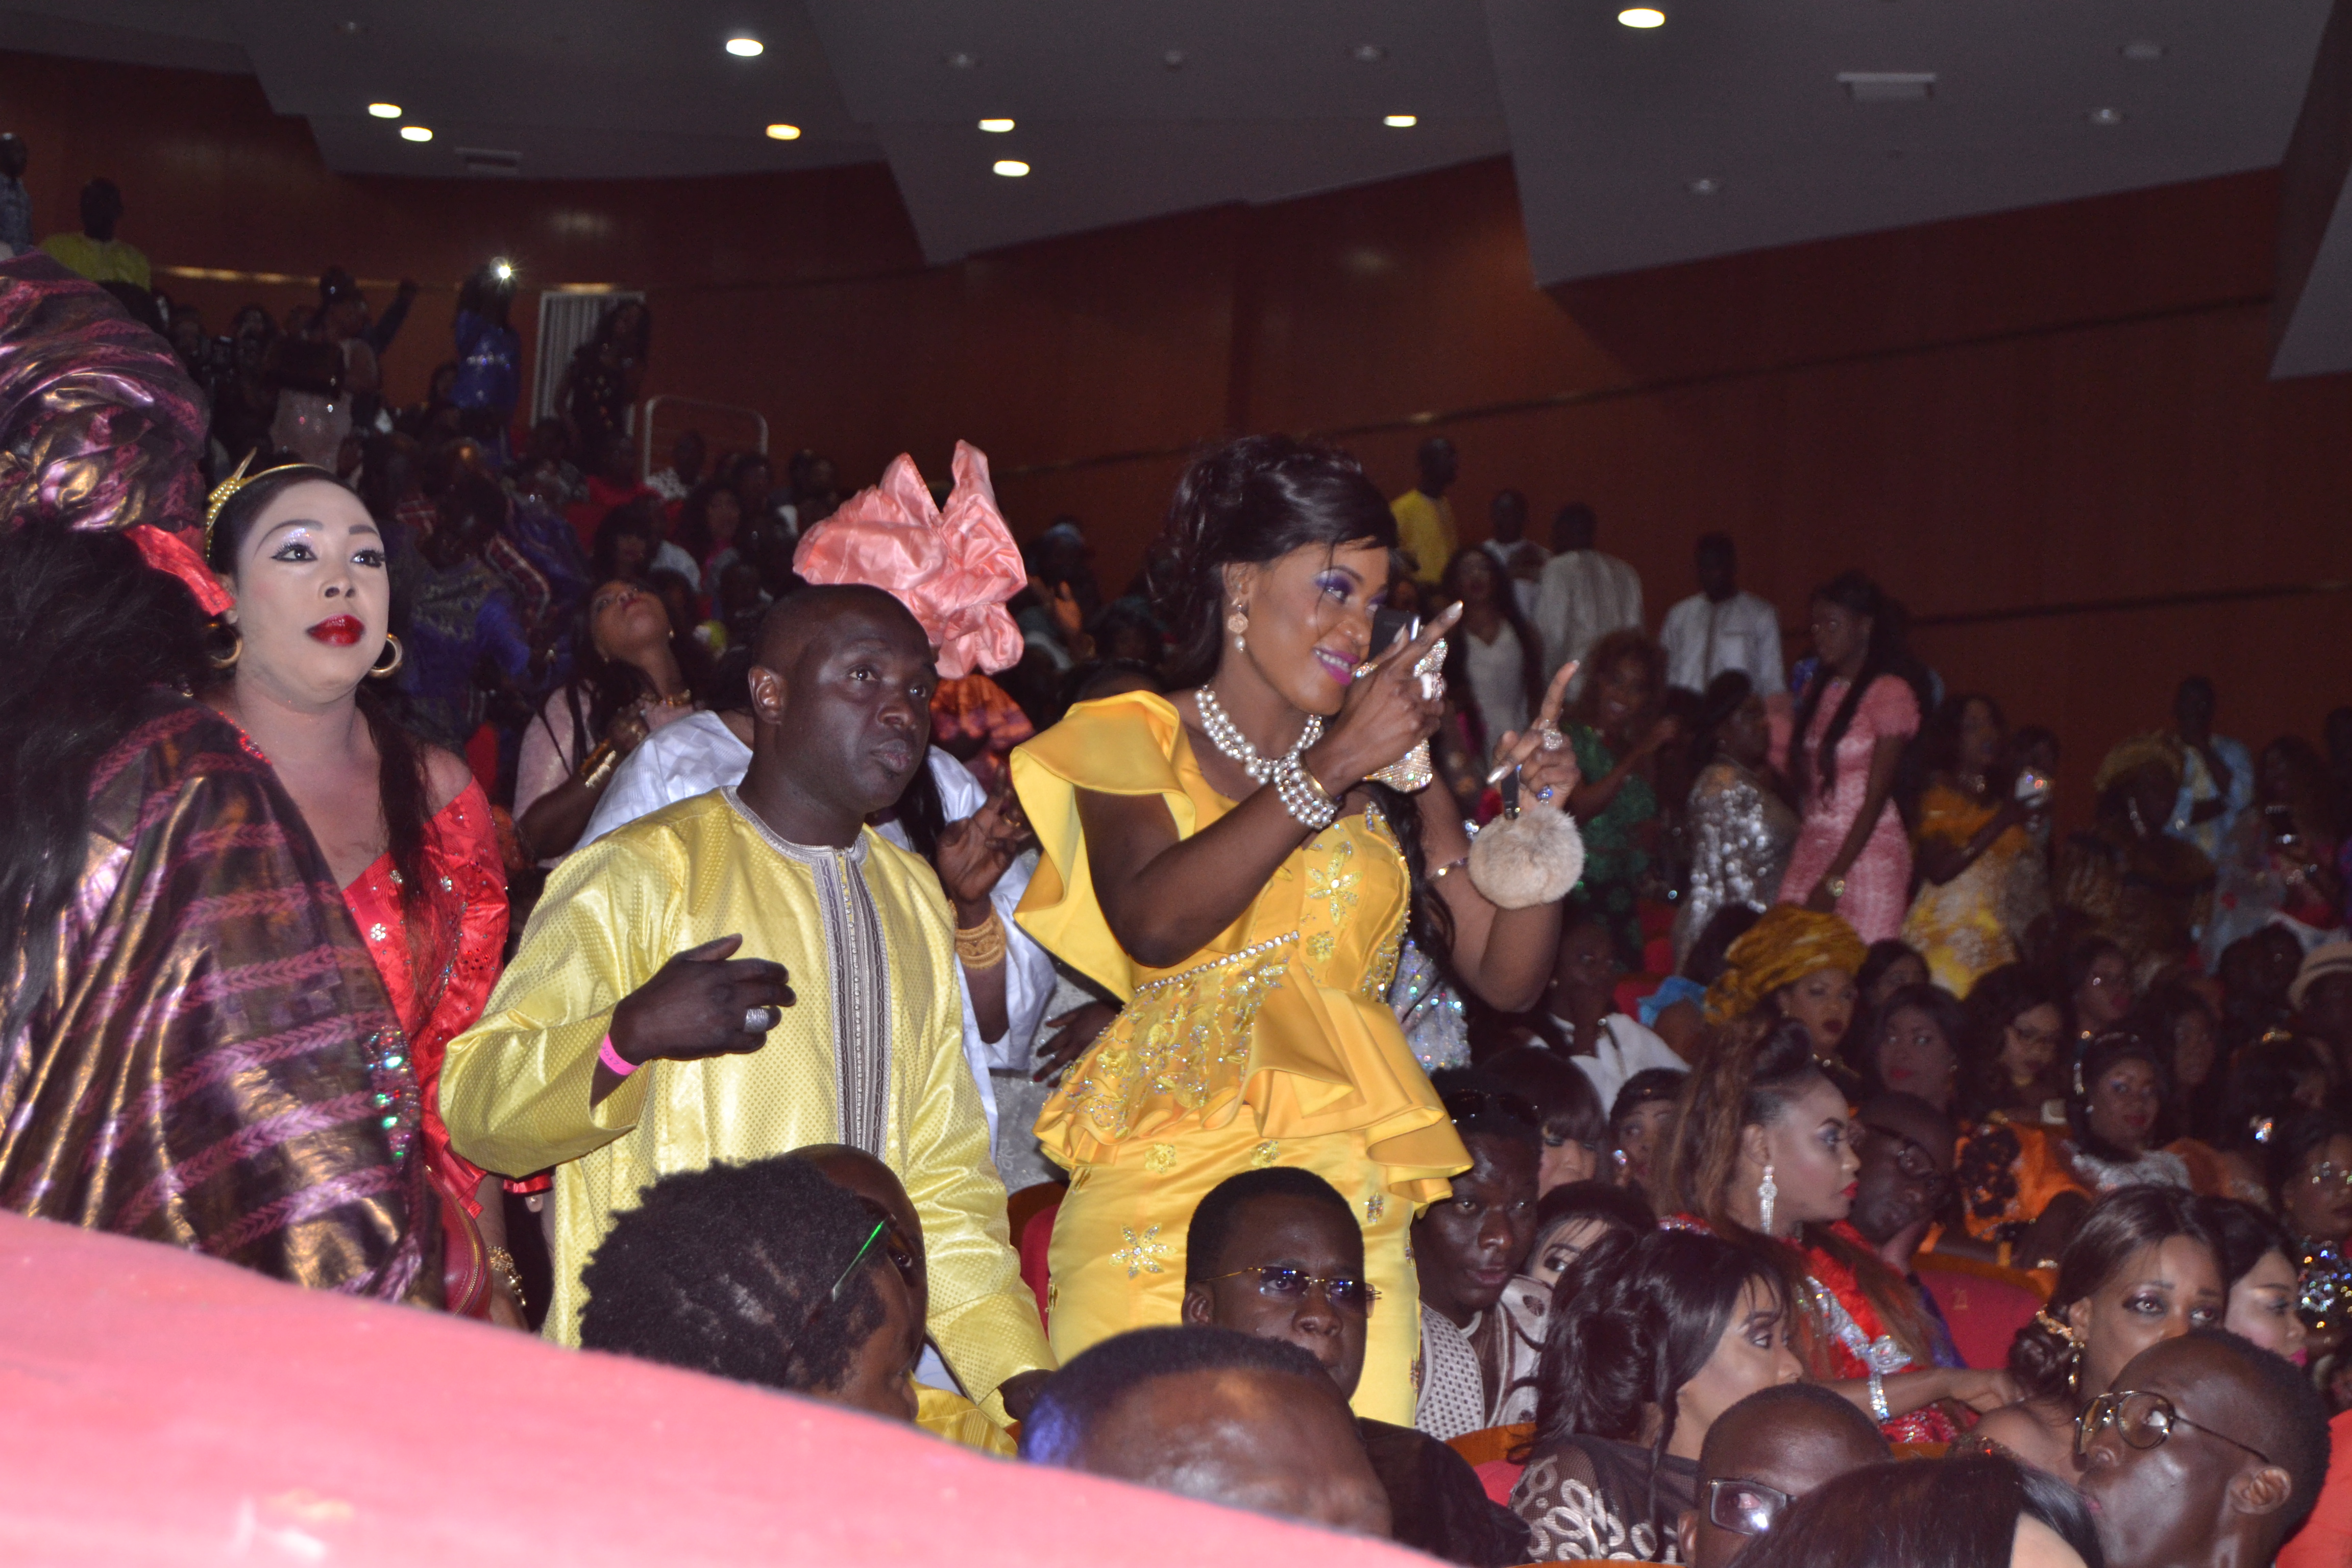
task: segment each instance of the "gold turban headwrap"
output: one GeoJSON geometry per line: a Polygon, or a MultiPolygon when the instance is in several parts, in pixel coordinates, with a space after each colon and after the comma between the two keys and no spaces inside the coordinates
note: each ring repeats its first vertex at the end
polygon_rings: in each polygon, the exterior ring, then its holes
{"type": "Polygon", "coordinates": [[[1857,973],[1867,956],[1867,947],[1847,921],[1833,913],[1820,913],[1794,904],[1781,903],[1769,908],[1753,926],[1727,948],[1726,970],[1706,992],[1706,1015],[1708,1024],[1719,1026],[1748,1015],[1778,991],[1822,970],[1836,969],[1857,973]]]}
{"type": "Polygon", "coordinates": [[[2103,794],[2116,782],[2145,766],[2155,765],[2164,769],[2178,789],[2184,767],[2180,743],[2175,737],[2159,731],[2130,737],[2116,745],[2102,762],[2094,778],[2095,793],[2103,794]]]}

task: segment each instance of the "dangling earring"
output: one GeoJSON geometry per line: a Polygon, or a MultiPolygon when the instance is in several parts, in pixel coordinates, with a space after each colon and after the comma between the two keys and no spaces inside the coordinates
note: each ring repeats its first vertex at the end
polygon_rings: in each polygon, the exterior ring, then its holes
{"type": "Polygon", "coordinates": [[[1758,1191],[1761,1231],[1769,1237],[1772,1234],[1775,1202],[1778,1194],[1774,1178],[1774,1166],[1768,1162],[1765,1165],[1758,1191]]]}
{"type": "Polygon", "coordinates": [[[235,667],[241,658],[243,647],[241,636],[233,624],[224,624],[231,640],[226,652],[215,651],[207,653],[207,662],[215,670],[226,671],[235,667]]]}
{"type": "Polygon", "coordinates": [[[2148,837],[2142,815],[2135,799],[2127,799],[2126,804],[2128,816],[2135,836],[2141,837],[2148,837]]]}
{"type": "Polygon", "coordinates": [[[396,637],[387,633],[384,642],[392,654],[391,663],[383,664],[380,654],[378,663],[372,665],[369,673],[372,678],[381,679],[390,677],[399,669],[404,660],[404,648],[396,637]]]}
{"type": "Polygon", "coordinates": [[[1236,652],[1245,651],[1244,634],[1248,625],[1246,614],[1237,603],[1225,619],[1225,627],[1232,635],[1234,647],[1236,652]]]}

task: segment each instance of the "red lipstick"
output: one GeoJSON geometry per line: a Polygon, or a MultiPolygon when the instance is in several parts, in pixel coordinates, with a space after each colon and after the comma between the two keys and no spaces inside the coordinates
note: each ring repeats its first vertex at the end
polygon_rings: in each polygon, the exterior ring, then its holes
{"type": "Polygon", "coordinates": [[[366,631],[363,623],[354,616],[343,615],[328,618],[308,628],[308,635],[320,642],[335,647],[354,647],[366,631]]]}

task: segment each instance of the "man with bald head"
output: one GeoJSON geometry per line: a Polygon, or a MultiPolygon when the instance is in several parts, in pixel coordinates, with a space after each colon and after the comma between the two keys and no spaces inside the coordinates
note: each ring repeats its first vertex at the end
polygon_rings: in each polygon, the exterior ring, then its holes
{"type": "Polygon", "coordinates": [[[896,802],[926,754],[935,670],[929,641],[910,613],[878,588],[811,588],[779,604],[763,625],[750,673],[753,757],[740,784],[667,805],[566,858],[551,876],[517,954],[477,1026],[451,1044],[439,1093],[455,1147],[485,1168],[513,1175],[555,1166],[554,1292],[545,1331],[576,1343],[581,1270],[619,1212],[662,1174],[842,1142],[877,1159],[901,1179],[929,1245],[928,1332],[960,1381],[998,1421],[1020,1415],[1052,1359],[1007,1239],[1003,1191],[989,1161],[985,1116],[963,1058],[950,910],[930,866],[867,829],[866,816],[896,802]]]}
{"type": "Polygon", "coordinates": [[[1852,1405],[1816,1383],[1795,1383],[1762,1390],[1734,1404],[1710,1426],[1699,1458],[1695,1508],[1683,1513],[1679,1528],[1680,1559],[1698,1568],[1725,1568],[1771,1526],[1797,1500],[1848,1473],[1891,1458],[1889,1444],[1875,1424],[1852,1405]]]}
{"type": "Polygon", "coordinates": [[[1391,1533],[1386,1495],[1365,1454],[1348,1405],[1316,1357],[1294,1344],[1218,1328],[1188,1326],[1139,1329],[1102,1341],[1072,1361],[1045,1388],[1023,1428],[1022,1458],[1034,1463],[1108,1477],[1206,1500],[1379,1537],[1391,1533]]]}
{"type": "Polygon", "coordinates": [[[2091,1507],[2108,1568],[2250,1568],[2269,1563],[2309,1514],[2326,1479],[2330,1454],[2327,1410],[2306,1375],[2284,1359],[2226,1331],[2200,1328],[2153,1346],[2126,1363],[2110,1391],[2094,1401],[2078,1424],[2079,1486],[2091,1507]]]}

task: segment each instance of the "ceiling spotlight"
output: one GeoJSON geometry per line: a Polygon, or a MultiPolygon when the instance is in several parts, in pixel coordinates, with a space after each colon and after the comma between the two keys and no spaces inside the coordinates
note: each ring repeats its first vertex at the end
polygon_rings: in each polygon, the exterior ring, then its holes
{"type": "Polygon", "coordinates": [[[1703,177],[1688,181],[1686,186],[1691,194],[1700,196],[1711,196],[1718,194],[1721,188],[1720,181],[1713,177],[1703,177]]]}
{"type": "Polygon", "coordinates": [[[981,132],[994,133],[1004,133],[1013,132],[1017,122],[1012,118],[983,118],[977,121],[978,128],[981,132]]]}
{"type": "Polygon", "coordinates": [[[386,102],[372,102],[367,107],[367,111],[370,116],[380,119],[398,119],[402,113],[401,105],[386,102]]]}
{"type": "Polygon", "coordinates": [[[792,141],[799,139],[803,133],[801,128],[794,124],[779,122],[765,126],[765,134],[768,138],[780,141],[792,141]]]}
{"type": "Polygon", "coordinates": [[[1030,163],[1019,160],[1006,159],[996,161],[992,165],[992,172],[998,175],[1010,178],[1025,177],[1031,171],[1030,163]]]}
{"type": "Polygon", "coordinates": [[[2151,61],[2162,58],[2167,52],[2166,47],[2159,41],[2142,39],[2128,42],[2121,47],[2120,54],[2126,59],[2140,62],[2151,61]]]}
{"type": "Polygon", "coordinates": [[[1354,47],[1351,52],[1352,58],[1360,63],[1376,63],[1385,58],[1388,52],[1385,47],[1375,43],[1364,43],[1354,47]]]}
{"type": "Polygon", "coordinates": [[[734,56],[746,58],[756,58],[763,53],[764,46],[761,40],[748,36],[738,36],[728,38],[724,46],[727,52],[734,56]]]}
{"type": "Polygon", "coordinates": [[[1621,11],[1616,17],[1622,26],[1637,29],[1651,29],[1662,26],[1667,18],[1663,11],[1648,6],[1634,6],[1621,11]]]}
{"type": "Polygon", "coordinates": [[[405,125],[400,128],[399,135],[405,141],[421,143],[431,142],[434,134],[430,128],[419,125],[405,125]]]}
{"type": "Polygon", "coordinates": [[[2104,127],[2118,126],[2127,119],[2125,111],[2111,106],[2102,106],[2090,110],[2087,117],[2092,124],[2104,127]]]}
{"type": "Polygon", "coordinates": [[[1417,124],[1417,116],[1411,114],[1391,114],[1383,117],[1382,124],[1387,127],[1399,129],[1411,128],[1417,124]]]}
{"type": "Polygon", "coordinates": [[[515,268],[510,261],[503,258],[494,258],[490,265],[490,270],[496,279],[501,282],[511,281],[515,275],[515,268]]]}
{"type": "Polygon", "coordinates": [[[335,30],[340,34],[346,37],[358,37],[367,33],[367,24],[356,19],[345,19],[335,23],[335,30]]]}
{"type": "Polygon", "coordinates": [[[1180,69],[1186,64],[1188,57],[1184,49],[1171,48],[1163,53],[1161,59],[1164,68],[1171,71],[1180,69]]]}
{"type": "Polygon", "coordinates": [[[979,57],[967,51],[959,50],[951,52],[945,57],[945,64],[951,68],[964,70],[974,68],[979,63],[979,57]]]}

